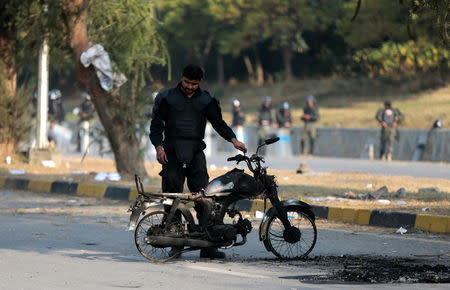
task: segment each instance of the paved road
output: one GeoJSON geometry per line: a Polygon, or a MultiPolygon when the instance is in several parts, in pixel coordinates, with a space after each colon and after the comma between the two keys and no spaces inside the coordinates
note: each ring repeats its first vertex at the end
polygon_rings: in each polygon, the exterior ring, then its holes
{"type": "MultiPolygon", "coordinates": [[[[283,170],[291,170],[296,171],[300,163],[304,162],[308,164],[311,170],[317,172],[330,172],[334,171],[353,172],[360,172],[383,175],[394,176],[407,176],[450,179],[450,166],[446,163],[418,162],[395,161],[391,162],[384,162],[377,160],[373,161],[356,159],[324,157],[301,157],[293,156],[291,157],[266,157],[266,164],[269,168],[283,170]]],[[[232,167],[235,163],[226,161],[228,155],[222,154],[218,154],[208,158],[208,165],[213,164],[220,167],[227,166],[232,167]]]]}
{"type": "MultiPolygon", "coordinates": [[[[135,247],[132,233],[125,231],[128,219],[126,202],[58,195],[9,192],[0,196],[0,289],[112,289],[116,288],[169,289],[223,289],[246,288],[256,289],[361,288],[359,284],[345,284],[329,281],[324,284],[313,283],[303,277],[317,277],[330,274],[339,266],[339,259],[349,256],[368,258],[386,256],[382,259],[415,258],[420,263],[439,263],[449,266],[449,237],[423,234],[397,235],[390,229],[380,229],[330,224],[323,221],[318,223],[319,233],[318,242],[309,261],[283,262],[276,260],[267,252],[257,238],[256,229],[251,233],[247,245],[226,251],[229,258],[224,261],[211,261],[198,258],[198,253],[185,254],[182,258],[169,263],[157,264],[149,262],[138,253],[135,247]],[[433,256],[419,258],[416,254],[433,256]]],[[[396,284],[395,288],[411,288],[422,289],[430,285],[420,284],[396,284]]],[[[391,288],[393,284],[363,284],[365,288],[391,288]]],[[[445,290],[448,285],[438,284],[431,287],[445,290]]]]}

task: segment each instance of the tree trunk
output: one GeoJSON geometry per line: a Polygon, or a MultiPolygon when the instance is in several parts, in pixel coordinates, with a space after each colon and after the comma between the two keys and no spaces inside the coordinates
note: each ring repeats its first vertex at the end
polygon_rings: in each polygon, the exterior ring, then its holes
{"type": "Polygon", "coordinates": [[[291,65],[293,54],[293,52],[291,48],[287,46],[283,46],[285,47],[282,47],[282,55],[284,66],[284,73],[285,81],[288,82],[292,81],[293,77],[292,69],[291,65]]]}
{"type": "Polygon", "coordinates": [[[4,83],[0,85],[3,85],[6,93],[10,97],[14,97],[16,92],[17,82],[17,75],[15,58],[16,56],[16,49],[15,45],[16,41],[7,37],[3,35],[0,35],[0,70],[0,81],[4,83]]]}
{"type": "Polygon", "coordinates": [[[254,50],[255,57],[256,73],[256,83],[258,86],[262,86],[264,83],[264,72],[261,59],[257,48],[255,45],[254,50]]]}
{"type": "Polygon", "coordinates": [[[223,55],[219,53],[217,56],[217,78],[219,85],[223,85],[225,81],[224,68],[224,64],[223,55]]]}
{"type": "Polygon", "coordinates": [[[130,122],[131,116],[127,116],[117,112],[117,98],[112,94],[108,95],[108,93],[102,89],[96,75],[95,70],[91,65],[87,69],[81,64],[80,59],[81,54],[89,48],[89,40],[87,30],[86,20],[87,16],[83,0],[66,0],[67,8],[66,22],[68,35],[68,42],[74,54],[77,78],[91,96],[101,122],[104,128],[114,154],[117,171],[124,176],[130,176],[136,173],[147,176],[144,165],[144,160],[139,157],[139,143],[134,130],[129,130],[134,127],[134,123],[130,122]]]}
{"type": "Polygon", "coordinates": [[[244,54],[243,59],[244,57],[244,62],[248,72],[248,75],[249,83],[253,85],[254,83],[255,85],[255,76],[253,66],[249,57],[247,54],[244,54]]]}

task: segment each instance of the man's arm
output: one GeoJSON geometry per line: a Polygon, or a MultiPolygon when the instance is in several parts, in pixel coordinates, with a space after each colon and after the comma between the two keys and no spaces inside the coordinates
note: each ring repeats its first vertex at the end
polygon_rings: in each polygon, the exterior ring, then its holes
{"type": "Polygon", "coordinates": [[[235,148],[244,152],[248,151],[246,150],[245,144],[237,140],[235,135],[231,128],[225,123],[223,119],[218,101],[214,98],[208,105],[206,109],[206,116],[208,120],[209,120],[213,127],[219,134],[221,136],[226,140],[232,143],[235,148]]]}
{"type": "Polygon", "coordinates": [[[376,115],[376,119],[381,125],[383,122],[383,110],[378,110],[376,115]]]}
{"type": "Polygon", "coordinates": [[[162,95],[159,93],[155,100],[155,104],[152,110],[152,119],[150,127],[150,132],[149,136],[152,143],[155,147],[161,146],[163,142],[163,134],[165,127],[165,122],[167,118],[168,110],[168,105],[166,101],[162,95]]]}
{"type": "Polygon", "coordinates": [[[223,119],[218,101],[214,98],[213,99],[207,106],[206,111],[206,116],[207,118],[210,122],[219,135],[229,142],[231,142],[231,139],[236,137],[234,133],[231,128],[227,125],[223,119]]]}

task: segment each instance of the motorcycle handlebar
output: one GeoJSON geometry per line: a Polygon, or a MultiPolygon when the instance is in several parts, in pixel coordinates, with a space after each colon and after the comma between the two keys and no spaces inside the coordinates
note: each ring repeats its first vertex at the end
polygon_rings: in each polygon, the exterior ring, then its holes
{"type": "Polygon", "coordinates": [[[247,158],[241,154],[239,154],[237,155],[236,156],[227,158],[227,161],[235,161],[239,162],[244,160],[247,158]]]}

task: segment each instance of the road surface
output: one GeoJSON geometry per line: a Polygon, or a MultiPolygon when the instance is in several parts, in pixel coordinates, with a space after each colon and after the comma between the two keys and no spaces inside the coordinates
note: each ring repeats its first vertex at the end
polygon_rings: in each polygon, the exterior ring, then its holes
{"type": "MultiPolygon", "coordinates": [[[[318,220],[318,243],[307,261],[278,261],[272,254],[267,252],[257,236],[257,229],[253,230],[246,245],[228,250],[226,261],[212,261],[198,258],[198,252],[186,253],[179,259],[160,264],[150,262],[140,255],[135,247],[132,233],[125,231],[128,220],[128,202],[73,196],[49,194],[39,194],[14,191],[0,194],[0,289],[113,289],[117,288],[162,289],[273,289],[385,288],[420,289],[431,287],[435,289],[448,289],[448,284],[409,284],[415,282],[423,282],[427,279],[450,282],[448,273],[450,236],[419,233],[399,235],[393,229],[373,228],[330,223],[318,220]]],[[[258,220],[253,220],[254,227],[258,226],[258,220]]]]}

